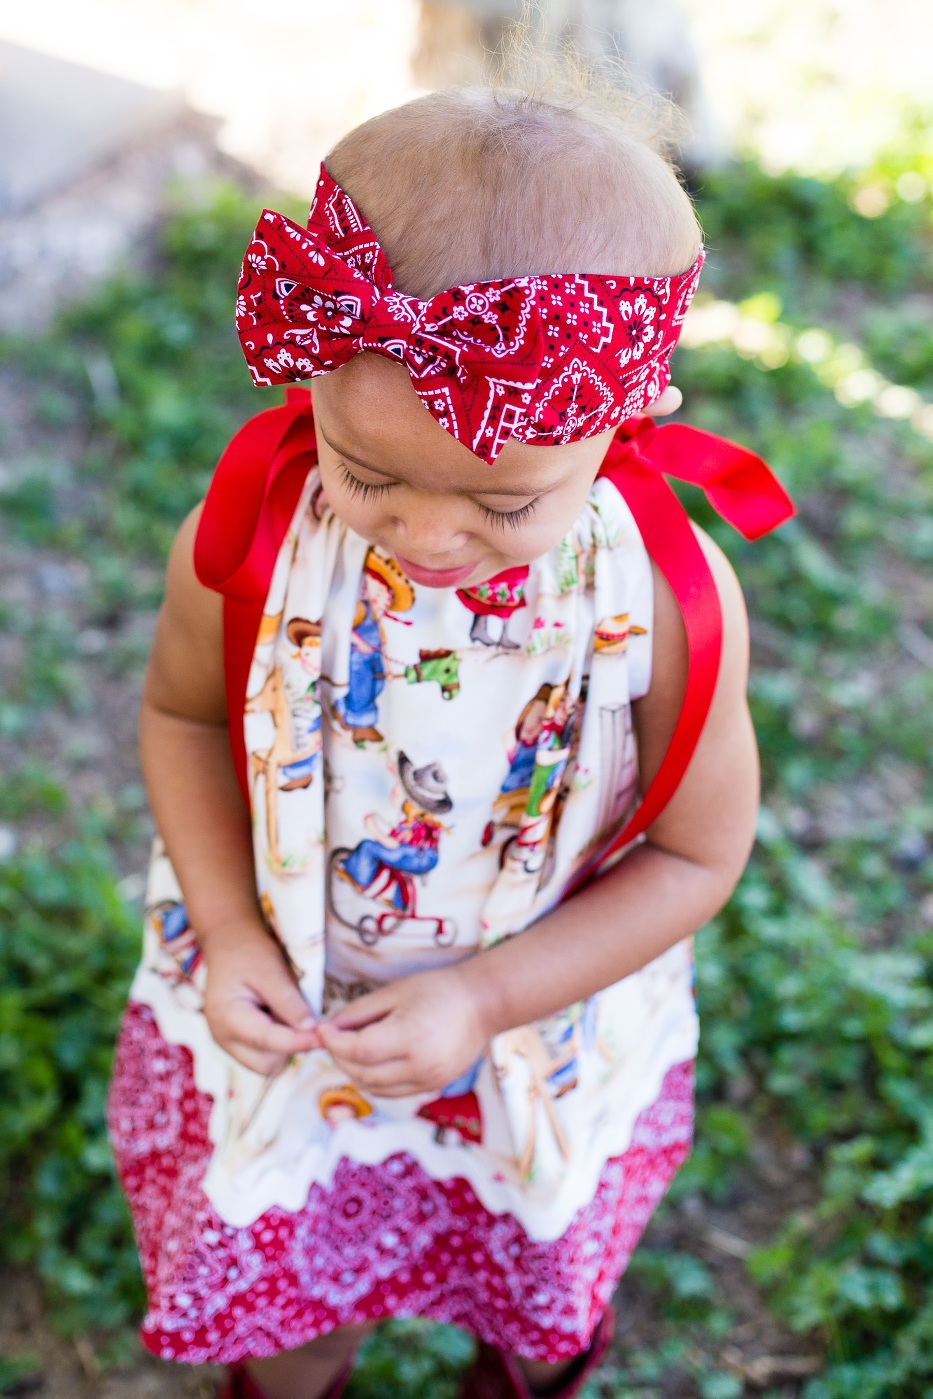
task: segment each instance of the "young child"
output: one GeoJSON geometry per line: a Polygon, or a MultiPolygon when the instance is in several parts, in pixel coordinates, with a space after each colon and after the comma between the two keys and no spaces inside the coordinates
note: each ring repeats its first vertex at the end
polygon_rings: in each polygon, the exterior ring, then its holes
{"type": "Polygon", "coordinates": [[[576,1393],[611,1339],[611,1294],[650,1215],[690,1147],[696,1023],[689,938],[726,901],[749,855],[757,803],[756,749],[745,701],[747,629],[739,587],[720,551],[686,520],[659,471],[693,478],[750,537],[781,521],[791,508],[762,462],[721,439],[638,417],[678,406],[667,365],[703,259],[697,220],[672,170],[630,123],[595,100],[464,90],[424,98],[363,124],[326,157],[307,230],[266,211],[244,261],[236,324],[257,383],[312,382],[246,425],[225,454],[206,502],[179,531],[145,688],[141,729],[143,764],[160,839],[151,869],[145,953],[120,1035],[109,1120],[150,1294],[143,1342],[167,1359],[230,1364],[226,1395],[305,1399],[342,1392],[362,1336],[385,1317],[422,1315],[470,1328],[481,1342],[463,1392],[474,1399],[576,1393]]]}

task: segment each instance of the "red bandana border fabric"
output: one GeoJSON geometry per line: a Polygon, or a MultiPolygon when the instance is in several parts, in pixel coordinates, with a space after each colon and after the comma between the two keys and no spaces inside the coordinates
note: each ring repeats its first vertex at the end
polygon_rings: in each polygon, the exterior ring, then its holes
{"type": "Polygon", "coordinates": [[[639,413],[662,393],[670,381],[669,361],[700,275],[703,251],[685,274],[667,279],[573,274],[512,278],[452,288],[424,301],[392,290],[392,272],[371,228],[354,204],[322,167],[306,230],[281,214],[264,210],[247,250],[238,287],[236,322],[242,348],[257,385],[286,384],[330,372],[365,350],[405,364],[420,400],[444,429],[485,461],[493,462],[510,435],[525,443],[561,445],[602,433],[639,413]]]}

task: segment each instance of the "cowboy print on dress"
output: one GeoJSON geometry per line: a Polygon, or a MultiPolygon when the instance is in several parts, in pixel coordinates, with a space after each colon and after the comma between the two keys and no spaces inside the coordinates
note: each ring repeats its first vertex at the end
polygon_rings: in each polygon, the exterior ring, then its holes
{"type": "MultiPolygon", "coordinates": [[[[244,714],[259,889],[271,934],[280,940],[314,1012],[330,1009],[396,977],[449,963],[517,932],[551,908],[636,801],[637,763],[629,706],[649,686],[653,597],[650,561],[626,504],[610,480],[599,478],[569,535],[495,605],[507,611],[511,650],[473,637],[476,598],[413,586],[395,561],[370,548],[321,503],[313,470],[280,551],[253,657],[244,714]]],[[[512,1214],[533,1239],[556,1239],[592,1198],[607,1162],[626,1152],[638,1115],[656,1100],[668,1071],[694,1057],[697,1033],[687,944],[587,1001],[497,1037],[476,1065],[440,1093],[393,1100],[358,1094],[323,1050],[300,1056],[269,1081],[242,1067],[214,1044],[189,984],[181,984],[152,916],[133,998],[149,1007],[167,1041],[190,1048],[198,1090],[210,1094],[210,1160],[202,1186],[214,1209],[234,1227],[247,1226],[272,1207],[301,1210],[315,1181],[326,1187],[343,1158],[374,1165],[405,1152],[432,1179],[463,1178],[487,1210],[512,1214]]],[[[163,854],[152,868],[152,902],[163,907],[175,883],[163,854]]]]}
{"type": "Polygon", "coordinates": [[[287,384],[330,372],[364,350],[405,364],[419,398],[438,423],[484,461],[493,462],[510,436],[528,444],[566,444],[616,427],[657,399],[670,382],[669,362],[700,275],[703,251],[688,270],[676,277],[617,277],[583,274],[531,276],[476,283],[444,291],[426,301],[394,291],[389,264],[364,216],[322,167],[306,230],[274,211],[264,210],[245,255],[237,296],[237,331],[254,380],[259,385],[287,384]]]}

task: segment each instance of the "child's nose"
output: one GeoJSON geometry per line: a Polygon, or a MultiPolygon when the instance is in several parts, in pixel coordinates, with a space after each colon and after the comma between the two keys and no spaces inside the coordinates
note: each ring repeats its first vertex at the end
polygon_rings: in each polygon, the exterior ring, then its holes
{"type": "Polygon", "coordinates": [[[404,540],[407,546],[424,558],[449,554],[463,548],[469,540],[469,533],[463,530],[455,512],[437,501],[427,501],[407,504],[403,512],[394,516],[394,525],[400,539],[404,540]]]}

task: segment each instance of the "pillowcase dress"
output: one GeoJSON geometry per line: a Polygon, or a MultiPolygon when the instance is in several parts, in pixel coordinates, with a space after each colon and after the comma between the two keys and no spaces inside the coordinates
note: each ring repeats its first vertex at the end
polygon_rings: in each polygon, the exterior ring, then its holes
{"type": "MultiPolygon", "coordinates": [[[[493,1345],[550,1363],[585,1349],[644,1227],[691,1146],[693,1068],[698,1031],[689,940],[583,1002],[497,1036],[477,1062],[439,1092],[392,1100],[361,1092],[321,1049],[296,1057],[269,1079],[240,1065],[214,1042],[202,1011],[204,965],[170,861],[157,839],[147,881],[144,951],[120,1034],[109,1101],[109,1125],[119,1172],[131,1209],[149,1297],[141,1338],[153,1353],[172,1360],[226,1363],[294,1348],[338,1326],[393,1317],[426,1317],[463,1326],[493,1345]]],[[[652,562],[630,507],[609,473],[598,477],[577,520],[557,546],[531,564],[467,591],[416,587],[397,563],[342,524],[324,499],[317,469],[303,470],[299,493],[277,549],[243,669],[241,769],[251,803],[258,898],[267,925],[315,1014],[326,1014],[394,978],[451,964],[529,926],[571,890],[639,804],[637,754],[630,707],[650,685],[653,611],[652,562]]]]}

